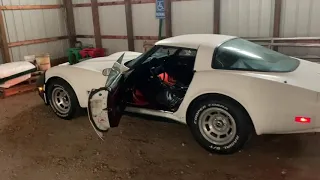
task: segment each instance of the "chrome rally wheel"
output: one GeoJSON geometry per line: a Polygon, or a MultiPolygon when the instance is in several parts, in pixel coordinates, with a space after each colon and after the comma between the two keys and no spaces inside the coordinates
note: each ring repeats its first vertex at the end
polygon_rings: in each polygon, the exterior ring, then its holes
{"type": "Polygon", "coordinates": [[[187,116],[187,122],[194,137],[200,145],[210,152],[221,154],[231,154],[236,152],[240,150],[246,142],[252,132],[251,120],[243,107],[235,101],[228,99],[219,98],[216,100],[214,96],[205,96],[206,98],[197,100],[190,108],[190,110],[187,116]]]}
{"type": "Polygon", "coordinates": [[[64,114],[68,113],[70,111],[71,105],[70,97],[68,93],[64,88],[58,86],[54,88],[52,92],[52,103],[55,108],[59,113],[64,114]]]}
{"type": "Polygon", "coordinates": [[[79,104],[77,96],[75,92],[71,86],[65,80],[58,78],[60,79],[56,79],[49,81],[48,80],[47,88],[46,92],[50,106],[57,116],[63,119],[70,120],[75,117],[78,116],[81,111],[81,108],[79,104]]]}
{"type": "Polygon", "coordinates": [[[200,115],[199,120],[199,126],[201,133],[203,136],[205,138],[210,142],[217,145],[221,145],[230,143],[234,138],[236,133],[236,124],[234,119],[231,115],[230,113],[223,109],[218,107],[214,107],[207,109],[200,115]]]}

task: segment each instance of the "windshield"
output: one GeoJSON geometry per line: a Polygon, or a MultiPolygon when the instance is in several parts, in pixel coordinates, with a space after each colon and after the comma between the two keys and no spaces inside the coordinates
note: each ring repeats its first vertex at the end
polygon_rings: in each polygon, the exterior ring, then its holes
{"type": "Polygon", "coordinates": [[[114,88],[117,84],[118,80],[119,81],[121,77],[121,66],[123,58],[125,54],[124,52],[114,64],[109,74],[108,73],[108,78],[106,84],[107,90],[110,92],[112,92],[114,88]]]}
{"type": "Polygon", "coordinates": [[[124,64],[125,66],[131,69],[136,63],[140,61],[140,59],[142,59],[145,55],[145,53],[142,54],[136,58],[125,63],[124,64]]]}
{"type": "Polygon", "coordinates": [[[130,69],[132,69],[137,66],[137,65],[142,63],[144,59],[145,59],[151,54],[155,51],[156,51],[157,47],[158,46],[155,46],[148,51],[142,54],[136,58],[132,60],[125,63],[124,65],[130,69]]]}
{"type": "Polygon", "coordinates": [[[142,54],[136,58],[132,60],[125,63],[124,65],[129,68],[131,69],[135,67],[140,64],[145,63],[153,59],[154,58],[162,58],[164,57],[173,55],[177,50],[177,48],[167,47],[154,46],[153,48],[152,48],[148,51],[142,54]]]}
{"type": "Polygon", "coordinates": [[[224,43],[216,50],[213,60],[212,67],[216,69],[233,70],[257,71],[270,72],[290,72],[296,69],[299,65],[300,61],[291,57],[284,55],[264,47],[254,43],[241,39],[234,39],[228,41],[224,43]]]}

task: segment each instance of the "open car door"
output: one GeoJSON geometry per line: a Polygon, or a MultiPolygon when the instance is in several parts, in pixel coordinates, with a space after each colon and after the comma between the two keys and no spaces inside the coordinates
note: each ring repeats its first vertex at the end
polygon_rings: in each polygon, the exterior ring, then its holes
{"type": "Polygon", "coordinates": [[[122,62],[124,55],[124,53],[114,64],[111,70],[106,68],[103,72],[103,75],[108,76],[107,81],[105,86],[98,89],[94,89],[90,92],[88,102],[88,112],[89,120],[94,129],[100,138],[103,139],[104,133],[106,133],[110,128],[118,126],[124,110],[126,105],[125,100],[123,94],[125,91],[125,82],[124,84],[125,79],[124,74],[129,69],[123,65],[122,66],[122,62]]]}

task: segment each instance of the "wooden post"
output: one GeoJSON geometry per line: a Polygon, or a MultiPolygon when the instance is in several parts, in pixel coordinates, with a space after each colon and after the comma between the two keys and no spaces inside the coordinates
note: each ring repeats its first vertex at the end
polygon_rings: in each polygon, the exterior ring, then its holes
{"type": "Polygon", "coordinates": [[[102,48],[102,40],[101,35],[100,22],[98,4],[98,0],[91,0],[92,15],[93,19],[94,34],[95,38],[95,43],[97,48],[102,48]]]}
{"type": "Polygon", "coordinates": [[[134,46],[134,39],[133,30],[132,13],[132,5],[131,0],[125,0],[125,7],[126,19],[127,33],[128,43],[128,47],[129,51],[134,51],[135,47],[134,46]]]}
{"type": "Polygon", "coordinates": [[[67,24],[67,28],[69,39],[70,47],[75,47],[76,41],[76,32],[75,28],[74,17],[72,1],[70,0],[63,0],[63,3],[66,10],[66,14],[67,18],[66,17],[67,24]]]}
{"type": "Polygon", "coordinates": [[[280,30],[281,16],[282,4],[282,0],[275,0],[275,4],[274,19],[273,37],[280,37],[280,30]]]}
{"type": "MultiPolygon", "coordinates": [[[[280,30],[281,18],[282,2],[284,1],[280,0],[275,0],[275,4],[274,17],[274,22],[273,33],[273,37],[280,37],[280,30]]],[[[273,47],[273,50],[278,51],[278,47],[273,47]]]]}
{"type": "Polygon", "coordinates": [[[221,0],[214,0],[214,26],[213,28],[214,34],[220,34],[220,24],[221,8],[221,0]]]}
{"type": "Polygon", "coordinates": [[[172,19],[171,4],[171,0],[165,0],[165,21],[166,29],[165,27],[166,32],[166,36],[168,37],[172,37],[172,19]]]}
{"type": "Polygon", "coordinates": [[[3,16],[2,12],[3,13],[1,9],[0,10],[0,48],[2,56],[3,59],[5,63],[7,63],[12,62],[9,51],[8,43],[7,38],[5,27],[5,25],[3,16]]]}

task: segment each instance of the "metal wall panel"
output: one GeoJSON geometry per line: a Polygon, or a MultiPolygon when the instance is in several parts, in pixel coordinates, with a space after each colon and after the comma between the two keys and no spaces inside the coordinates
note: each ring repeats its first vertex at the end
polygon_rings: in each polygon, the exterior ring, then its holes
{"type": "MultiPolygon", "coordinates": [[[[12,42],[22,41],[36,39],[47,38],[59,36],[66,36],[67,34],[65,19],[65,12],[63,8],[59,9],[54,9],[32,10],[7,10],[3,11],[5,21],[6,25],[6,30],[9,43],[12,42]]],[[[65,51],[68,46],[68,40],[60,41],[24,46],[10,48],[10,54],[13,61],[19,61],[23,60],[25,55],[48,53],[54,58],[62,57],[66,55],[65,51]]],[[[61,4],[61,0],[48,0],[44,1],[34,0],[0,0],[0,5],[46,5],[61,4]]]]}
{"type": "MultiPolygon", "coordinates": [[[[320,15],[320,0],[283,0],[283,7],[281,17],[281,37],[311,37],[320,36],[320,23],[319,19],[320,15]]],[[[279,49],[283,53],[292,55],[296,56],[315,55],[320,56],[319,48],[300,48],[288,47],[284,47],[279,49]]]]}
{"type": "MultiPolygon", "coordinates": [[[[126,36],[127,34],[126,26],[125,7],[124,5],[115,5],[111,6],[100,6],[99,9],[99,13],[101,32],[102,35],[113,35],[126,36]]],[[[108,49],[109,53],[115,53],[113,52],[128,50],[128,47],[127,40],[121,39],[103,39],[102,41],[103,47],[108,49]]]]}
{"type": "Polygon", "coordinates": [[[271,37],[273,32],[273,24],[274,0],[221,0],[221,33],[223,34],[239,36],[244,37],[271,37]]]}
{"type": "MultiPolygon", "coordinates": [[[[127,35],[126,26],[125,7],[124,5],[114,5],[112,6],[100,6],[99,9],[99,16],[100,20],[101,34],[104,35],[127,35]]],[[[93,26],[92,23],[91,26],[93,26]]]]}
{"type": "MultiPolygon", "coordinates": [[[[213,15],[214,1],[212,0],[195,0],[197,1],[173,2],[172,5],[172,27],[173,35],[189,34],[200,33],[213,33],[213,15]]],[[[155,13],[154,12],[152,15],[153,19],[155,15],[155,13]]]]}
{"type": "Polygon", "coordinates": [[[95,48],[95,39],[93,38],[77,38],[77,41],[81,41],[84,46],[89,45],[93,45],[95,48]]]}
{"type": "Polygon", "coordinates": [[[283,0],[283,8],[281,18],[281,37],[289,37],[316,36],[320,36],[320,22],[318,18],[320,17],[320,0],[283,0]]]}
{"type": "Polygon", "coordinates": [[[157,36],[158,34],[159,25],[159,21],[155,16],[156,6],[155,8],[155,3],[150,3],[146,4],[133,4],[132,7],[133,27],[134,35],[137,36],[157,36]]]}
{"type": "Polygon", "coordinates": [[[81,35],[93,35],[94,33],[93,23],[91,7],[77,7],[73,9],[74,13],[75,29],[76,27],[76,34],[81,35]]]}
{"type": "Polygon", "coordinates": [[[103,48],[107,48],[109,53],[110,54],[121,51],[127,51],[128,49],[128,43],[126,39],[103,39],[102,42],[103,48]]]}
{"type": "Polygon", "coordinates": [[[61,2],[63,1],[59,0],[2,0],[4,6],[5,5],[53,5],[62,4],[61,2]]]}

